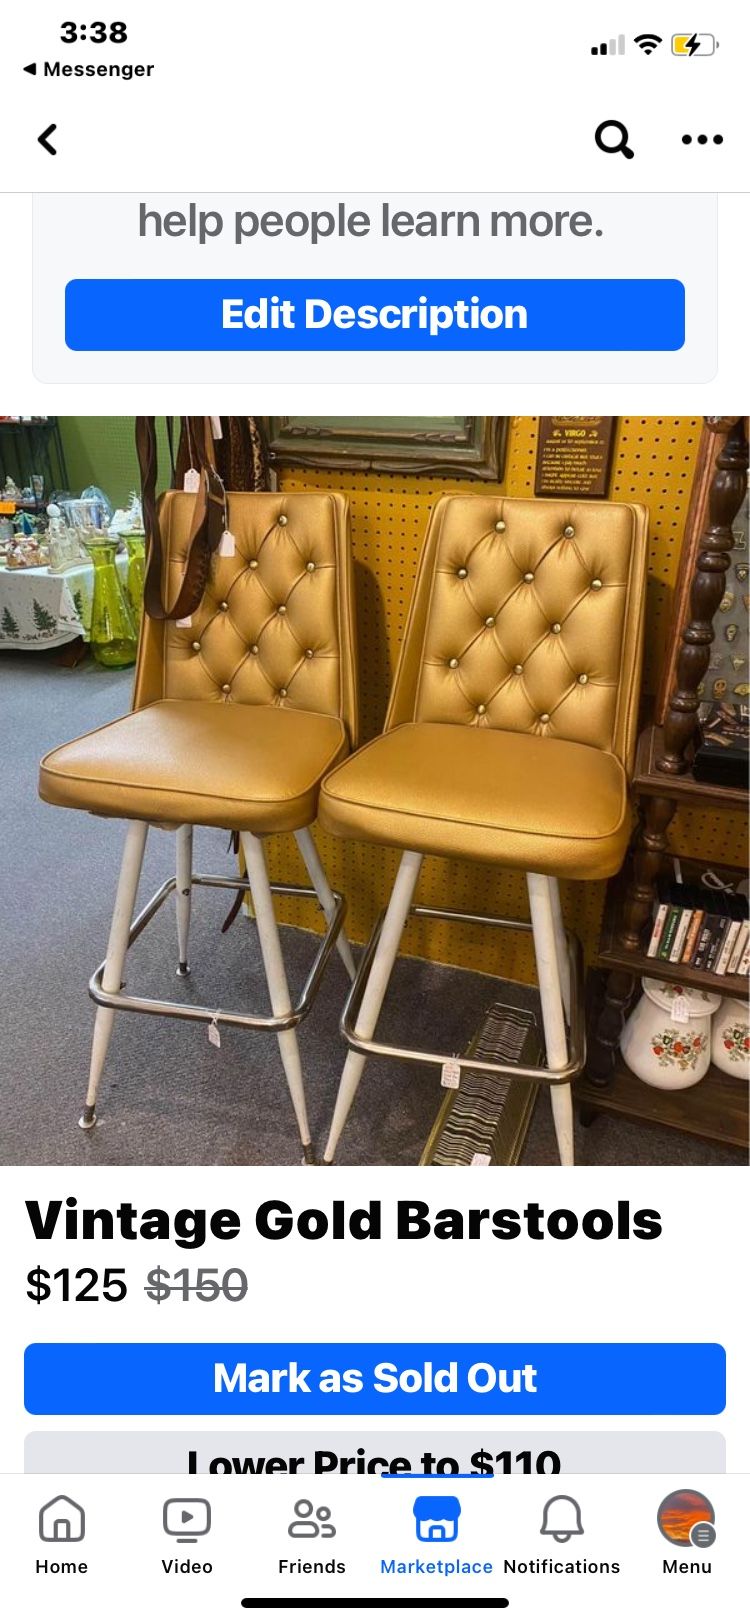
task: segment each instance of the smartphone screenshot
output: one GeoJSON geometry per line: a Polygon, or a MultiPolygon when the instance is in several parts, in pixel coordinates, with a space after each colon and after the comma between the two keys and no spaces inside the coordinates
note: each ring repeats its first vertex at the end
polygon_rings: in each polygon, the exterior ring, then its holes
{"type": "Polygon", "coordinates": [[[552,6],[323,1],[72,9],[45,0],[4,17],[0,614],[2,1022],[0,1053],[0,1509],[3,1616],[28,1620],[291,1618],[416,1613],[458,1624],[484,1609],[519,1621],[744,1620],[750,1483],[748,1138],[750,919],[747,849],[749,710],[747,18],[737,5],[552,6]]]}

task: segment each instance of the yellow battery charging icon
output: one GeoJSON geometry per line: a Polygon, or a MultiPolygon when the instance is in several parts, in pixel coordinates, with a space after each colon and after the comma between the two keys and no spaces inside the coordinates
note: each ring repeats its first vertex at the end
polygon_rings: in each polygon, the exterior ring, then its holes
{"type": "Polygon", "coordinates": [[[679,33],[672,36],[672,53],[681,57],[704,56],[712,55],[716,51],[718,42],[711,33],[696,33],[679,33]]]}

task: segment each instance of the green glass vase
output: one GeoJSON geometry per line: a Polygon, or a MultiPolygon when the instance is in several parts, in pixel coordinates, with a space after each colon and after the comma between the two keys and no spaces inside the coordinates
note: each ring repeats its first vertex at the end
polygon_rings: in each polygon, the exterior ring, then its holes
{"type": "Polygon", "coordinates": [[[91,651],[96,661],[104,667],[112,669],[125,668],[135,663],[137,648],[137,630],[132,611],[119,577],[115,561],[118,542],[107,537],[84,538],[84,547],[94,566],[94,578],[90,638],[91,651]]]}
{"type": "Polygon", "coordinates": [[[145,536],[143,532],[132,532],[124,536],[129,561],[127,575],[127,592],[137,627],[140,621],[143,603],[145,568],[145,536]]]}

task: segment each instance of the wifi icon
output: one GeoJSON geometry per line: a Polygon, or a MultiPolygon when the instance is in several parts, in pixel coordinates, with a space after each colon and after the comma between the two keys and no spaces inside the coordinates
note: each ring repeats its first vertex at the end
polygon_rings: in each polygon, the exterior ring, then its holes
{"type": "Polygon", "coordinates": [[[634,38],[634,42],[639,48],[643,52],[648,55],[652,54],[662,42],[662,37],[652,33],[644,33],[634,38]]]}

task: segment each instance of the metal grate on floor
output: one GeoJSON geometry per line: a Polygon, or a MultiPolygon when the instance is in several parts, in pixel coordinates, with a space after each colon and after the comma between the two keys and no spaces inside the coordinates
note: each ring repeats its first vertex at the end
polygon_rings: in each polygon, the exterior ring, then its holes
{"type": "MultiPolygon", "coordinates": [[[[514,1165],[520,1160],[539,1085],[525,1078],[464,1070],[458,1090],[447,1092],[420,1160],[422,1166],[514,1165]]],[[[535,1067],[542,1063],[544,1051],[534,1010],[493,1002],[465,1053],[471,1058],[535,1067]]]]}

